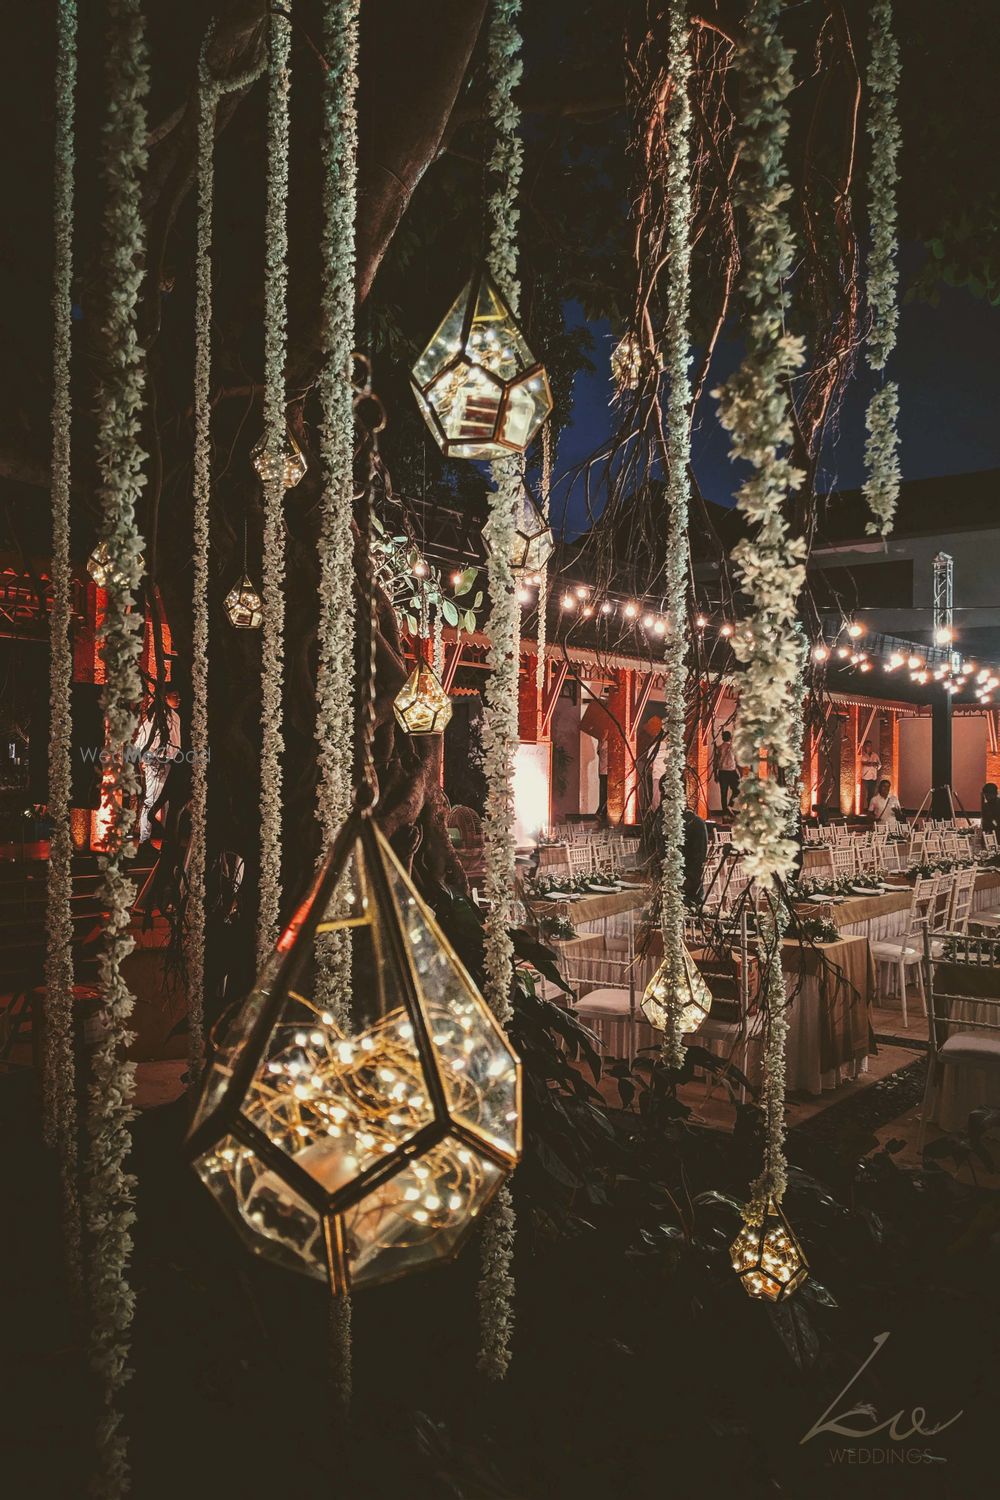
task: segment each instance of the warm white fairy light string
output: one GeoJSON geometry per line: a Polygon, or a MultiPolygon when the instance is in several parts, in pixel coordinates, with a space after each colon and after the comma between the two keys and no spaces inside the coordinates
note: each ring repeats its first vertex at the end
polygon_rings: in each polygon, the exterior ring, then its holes
{"type": "MultiPolygon", "coordinates": [[[[282,757],[284,746],[282,727],[285,551],[283,506],[284,486],[280,464],[272,464],[263,485],[261,675],[260,873],[257,949],[258,968],[262,968],[277,942],[281,891],[282,757]]],[[[283,13],[273,8],[270,15],[267,128],[267,196],[265,226],[264,342],[264,439],[266,451],[274,456],[283,452],[286,430],[284,378],[287,336],[287,219],[290,73],[289,66],[291,31],[286,4],[283,13]]]]}
{"type": "Polygon", "coordinates": [[[128,1357],[135,1296],[126,1279],[134,1217],[135,1179],[127,1170],[135,1067],[127,1058],[134,1001],[121,974],[121,964],[134,945],[130,932],[134,887],[124,870],[137,777],[125,753],[135,731],[140,693],[141,613],[135,610],[135,592],[140,585],[142,540],[136,526],[135,507],[144,482],[138,433],[144,389],[144,354],[137,337],[138,298],[145,245],[140,179],[146,163],[146,109],[148,68],[141,0],[109,0],[106,54],[110,112],[102,134],[106,196],[103,226],[105,307],[103,316],[104,362],[97,407],[97,455],[101,517],[99,537],[109,556],[105,620],[99,641],[106,679],[103,697],[107,759],[102,797],[106,798],[108,853],[102,860],[102,897],[107,913],[98,965],[102,1005],[89,1099],[89,1155],[85,1206],[88,1237],[88,1286],[91,1314],[90,1359],[99,1387],[97,1461],[91,1490],[106,1500],[114,1500],[128,1489],[129,1467],[117,1396],[129,1376],[128,1357]]]}
{"type": "Polygon", "coordinates": [[[786,998],[781,949],[785,920],[777,880],[786,880],[792,871],[797,846],[791,835],[795,793],[777,777],[793,782],[801,760],[801,687],[803,656],[796,620],[797,599],[804,580],[805,541],[789,533],[783,505],[804,478],[787,457],[792,435],[787,382],[804,360],[802,342],[785,331],[789,297],[784,284],[793,263],[794,243],[785,205],[791,193],[785,159],[788,113],[785,102],[793,85],[792,57],[778,34],[781,0],[754,0],[738,59],[743,82],[743,119],[740,132],[741,199],[746,213],[743,289],[749,309],[744,362],[720,395],[720,417],[733,438],[731,455],[748,463],[752,470],[736,499],[753,532],[733,550],[744,591],[753,604],[751,616],[737,626],[731,638],[734,652],[745,668],[740,680],[740,717],[735,739],[736,756],[751,769],[744,780],[733,836],[762,891],[760,953],[767,1008],[764,1101],[767,1125],[764,1171],[752,1190],[747,1222],[760,1222],[769,1193],[779,1202],[785,1187],[784,1128],[786,998]],[[767,749],[769,776],[760,775],[761,752],[767,749]]]}
{"type": "MultiPolygon", "coordinates": [[[[487,787],[484,824],[485,890],[489,903],[485,934],[486,999],[502,1024],[510,1020],[514,956],[509,932],[515,871],[513,773],[518,731],[519,608],[511,562],[522,476],[518,459],[496,460],[491,467],[496,487],[490,504],[488,580],[491,605],[489,665],[482,736],[487,787]]],[[[523,148],[518,132],[519,114],[512,94],[521,77],[520,0],[494,0],[488,40],[489,93],[486,112],[496,134],[489,164],[494,185],[488,204],[490,224],[489,266],[500,290],[516,316],[520,291],[517,276],[517,196],[523,164],[523,148]]],[[[483,1269],[478,1291],[481,1329],[479,1369],[491,1379],[502,1379],[509,1366],[513,1321],[511,1272],[515,1222],[509,1187],[501,1186],[483,1226],[483,1269]]]]}
{"type": "Polygon", "coordinates": [[[51,824],[48,876],[43,1124],[45,1143],[58,1150],[62,1193],[62,1228],[70,1282],[78,1293],[81,1286],[81,1243],[77,1173],[77,1120],[73,1042],[73,1010],[72,843],[70,823],[71,787],[71,711],[72,651],[70,639],[72,584],[70,551],[71,395],[73,192],[75,158],[74,120],[77,18],[75,0],[61,0],[57,8],[56,113],[54,176],[53,372],[51,501],[52,511],[52,600],[50,620],[50,724],[48,801],[51,824]]]}
{"type": "MultiPolygon", "coordinates": [[[[319,383],[321,456],[323,480],[319,544],[320,563],[317,698],[318,817],[323,835],[323,859],[348,813],[352,794],[353,750],[354,607],[353,480],[354,425],[351,369],[355,322],[356,216],[358,121],[357,117],[359,0],[326,0],[324,11],[324,50],[327,66],[323,95],[323,282],[321,306],[324,354],[319,383]]],[[[351,1302],[347,1295],[332,1300],[330,1311],[330,1353],[334,1400],[341,1415],[349,1407],[352,1391],[351,1302]]],[[[340,1024],[348,1021],[349,951],[336,933],[333,942],[318,952],[325,1005],[340,1024]]]]}
{"type": "Polygon", "coordinates": [[[871,398],[866,415],[867,440],[865,450],[866,481],[863,488],[873,517],[866,531],[884,536],[892,529],[900,487],[897,383],[885,380],[885,370],[896,343],[898,317],[897,222],[897,158],[901,137],[896,103],[900,74],[899,48],[892,30],[892,0],[874,0],[871,13],[870,58],[867,78],[869,97],[868,130],[872,153],[869,182],[869,216],[872,239],[866,296],[873,321],[865,350],[870,371],[882,377],[882,384],[871,398]]]}
{"type": "Polygon", "coordinates": [[[664,723],[665,771],[662,800],[663,860],[661,891],[661,921],[668,1002],[664,1044],[665,1057],[672,1066],[680,1066],[684,1056],[680,1018],[685,1005],[686,975],[684,944],[684,811],[686,804],[685,686],[686,682],[688,543],[690,436],[690,303],[691,133],[689,29],[686,0],[670,0],[667,67],[672,84],[667,119],[668,159],[667,178],[669,274],[667,284],[664,350],[668,383],[666,448],[668,520],[665,576],[668,627],[664,640],[664,723]]]}

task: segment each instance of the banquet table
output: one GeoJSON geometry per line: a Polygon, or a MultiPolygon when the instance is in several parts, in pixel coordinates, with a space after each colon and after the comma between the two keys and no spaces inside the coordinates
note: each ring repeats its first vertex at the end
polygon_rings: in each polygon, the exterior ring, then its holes
{"type": "MultiPolygon", "coordinates": [[[[788,1014],[789,1027],[786,1051],[786,1074],[788,1090],[818,1095],[867,1070],[867,1057],[876,1051],[869,1019],[875,988],[875,974],[870,945],[863,936],[843,936],[835,942],[804,945],[790,938],[783,945],[783,965],[790,1004],[788,1014]]],[[[697,1042],[718,1056],[729,1057],[745,1070],[752,1084],[759,1086],[762,1070],[763,1016],[757,1011],[750,1016],[746,1052],[743,1056],[731,1038],[697,1037],[697,1042]]]]}
{"type": "MultiPolygon", "coordinates": [[[[899,877],[899,891],[870,896],[849,897],[836,903],[811,901],[795,903],[801,916],[820,916],[828,920],[844,935],[866,936],[870,941],[883,941],[895,938],[906,930],[912,887],[899,877]]],[[[976,913],[993,908],[1000,899],[1000,870],[989,869],[978,872],[973,897],[973,922],[976,913]]]]}
{"type": "Polygon", "coordinates": [[[649,900],[650,886],[643,882],[613,893],[585,895],[575,900],[536,900],[532,902],[532,910],[541,918],[557,915],[571,921],[575,928],[620,914],[641,909],[649,900]]]}

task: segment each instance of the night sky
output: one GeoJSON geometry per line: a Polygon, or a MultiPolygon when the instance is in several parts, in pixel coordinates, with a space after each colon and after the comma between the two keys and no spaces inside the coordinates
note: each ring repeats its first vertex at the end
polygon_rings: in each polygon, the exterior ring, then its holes
{"type": "MultiPolygon", "coordinates": [[[[943,286],[939,306],[905,302],[901,309],[898,347],[890,370],[900,384],[900,429],[904,480],[1000,468],[1000,308],[943,286]]],[[[593,323],[595,373],[579,373],[574,384],[573,421],[560,438],[557,474],[573,470],[609,440],[613,425],[609,360],[618,336],[606,322],[593,323]]],[[[860,486],[863,476],[864,413],[872,383],[863,362],[845,400],[839,435],[828,443],[818,487],[823,491],[860,486]]],[[[724,505],[731,504],[735,478],[727,457],[728,438],[716,419],[716,403],[707,392],[700,406],[693,439],[693,464],[705,498],[724,505]]],[[[579,481],[567,498],[565,484],[559,491],[555,513],[561,517],[566,506],[567,536],[583,528],[585,510],[579,481]]],[[[715,387],[739,361],[741,349],[735,337],[719,343],[707,391],[715,387]]],[[[569,305],[566,319],[576,325],[584,320],[580,308],[569,305]]],[[[919,257],[915,252],[904,258],[902,282],[919,257]]]]}

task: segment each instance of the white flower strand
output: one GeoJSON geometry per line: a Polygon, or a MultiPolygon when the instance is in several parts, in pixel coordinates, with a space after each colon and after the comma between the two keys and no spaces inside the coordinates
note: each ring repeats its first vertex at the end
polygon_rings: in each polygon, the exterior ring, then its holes
{"type": "MultiPolygon", "coordinates": [[[[536,659],[536,696],[539,714],[543,712],[546,677],[546,643],[548,587],[548,566],[546,562],[540,570],[537,600],[536,659]]],[[[551,422],[547,421],[542,430],[542,452],[540,497],[542,514],[546,524],[550,523],[552,462],[552,433],[551,422]]]]}
{"type": "MultiPolygon", "coordinates": [[[[263,483],[263,532],[261,662],[260,874],[257,950],[258,969],[263,968],[277,941],[281,892],[282,758],[284,747],[282,716],[284,661],[284,581],[285,577],[284,488],[280,464],[273,465],[272,477],[263,483]]],[[[264,345],[264,438],[266,451],[275,456],[283,451],[286,435],[284,374],[287,336],[287,221],[290,75],[289,62],[291,31],[287,13],[270,12],[267,132],[267,195],[265,228],[264,345]]]]}
{"type": "Polygon", "coordinates": [[[190,740],[192,756],[189,856],[183,940],[188,1000],[188,1058],[189,1088],[196,1088],[204,1053],[205,890],[209,743],[208,736],[209,568],[211,477],[210,383],[211,371],[212,272],[211,262],[214,194],[214,145],[217,105],[221,95],[248,87],[262,74],[263,64],[220,83],[211,76],[206,62],[215,25],[206,34],[199,60],[193,410],[192,635],[190,740]]]}
{"type": "Polygon", "coordinates": [[[354,741],[353,688],[354,664],[354,548],[352,527],[354,426],[351,369],[355,319],[355,237],[358,123],[357,118],[359,0],[325,0],[324,48],[328,66],[324,87],[323,184],[323,280],[322,313],[325,347],[319,386],[321,409],[320,434],[324,481],[320,528],[320,597],[319,662],[317,686],[318,812],[326,846],[331,845],[350,808],[354,741]]]}
{"type": "Polygon", "coordinates": [[[86,1215],[89,1238],[90,1359],[100,1390],[94,1494],[112,1500],[128,1492],[129,1466],[117,1396],[131,1373],[127,1363],[135,1298],[126,1278],[131,1251],[136,1179],[127,1171],[135,1067],[127,1058],[134,1001],[121,974],[121,964],[134,945],[130,930],[134,888],[124,869],[136,784],[135,770],[124,754],[136,729],[142,620],[133,596],[140,585],[142,540],[135,522],[135,507],[144,482],[138,433],[144,390],[144,352],[138,342],[136,324],[145,242],[140,179],[146,164],[146,109],[148,68],[141,0],[107,0],[109,113],[103,132],[103,166],[107,196],[103,222],[105,367],[98,395],[97,444],[101,522],[99,538],[111,558],[101,650],[106,676],[103,704],[108,762],[102,795],[107,803],[109,852],[101,861],[107,917],[97,966],[103,1005],[88,1110],[89,1144],[86,1215]]]}
{"type": "MultiPolygon", "coordinates": [[[[782,945],[788,925],[788,909],[784,896],[772,888],[760,903],[762,918],[757,950],[763,981],[766,1024],[762,1065],[763,1075],[761,1100],[765,1119],[763,1170],[752,1186],[746,1222],[761,1223],[770,1197],[780,1203],[787,1185],[787,1161],[785,1155],[786,1048],[789,1027],[787,994],[782,959],[782,945]]],[[[794,630],[800,672],[793,693],[790,744],[798,747],[798,758],[787,776],[790,801],[788,832],[791,838],[797,836],[801,794],[802,751],[804,724],[806,641],[800,624],[794,630]]]]}
{"type": "MultiPolygon", "coordinates": [[[[323,96],[323,281],[321,312],[325,349],[319,382],[321,459],[323,480],[319,543],[320,564],[316,735],[318,767],[317,812],[323,835],[322,860],[349,812],[352,790],[354,732],[353,693],[355,620],[354,616],[353,469],[354,437],[352,367],[355,319],[356,219],[358,122],[357,107],[360,0],[326,0],[324,11],[324,48],[327,64],[323,96]]],[[[331,1374],[335,1407],[341,1416],[349,1409],[352,1393],[351,1301],[347,1296],[332,1300],[329,1323],[331,1374]]],[[[334,933],[335,944],[321,948],[318,955],[325,1005],[345,1025],[349,1017],[350,948],[334,933]]]]}
{"type": "Polygon", "coordinates": [[[686,0],[670,0],[667,68],[672,84],[667,118],[668,164],[667,172],[669,269],[664,343],[668,384],[666,598],[669,625],[664,644],[664,742],[667,762],[662,795],[663,861],[661,880],[661,927],[669,997],[664,1038],[664,1054],[670,1066],[679,1067],[685,1059],[680,1022],[686,984],[684,944],[684,810],[686,806],[685,684],[687,644],[688,521],[690,494],[690,330],[691,112],[689,93],[691,67],[686,0]]]}
{"type": "Polygon", "coordinates": [[[794,770],[799,748],[793,745],[794,698],[800,669],[795,627],[798,596],[804,581],[805,540],[791,535],[782,512],[786,499],[805,478],[786,455],[793,436],[786,383],[805,359],[802,341],[785,332],[788,297],[784,283],[793,263],[794,245],[785,204],[791,193],[784,151],[788,128],[787,97],[793,85],[791,58],[777,31],[781,0],[754,0],[738,61],[743,80],[745,111],[741,129],[741,200],[747,215],[743,289],[749,309],[744,362],[719,395],[721,420],[732,436],[731,456],[749,463],[753,472],[738,491],[737,504],[754,531],[732,551],[746,593],[753,602],[753,615],[737,627],[732,639],[733,651],[746,668],[740,679],[740,716],[733,742],[737,757],[751,768],[743,781],[732,839],[744,851],[746,872],[764,882],[789,875],[797,851],[789,835],[789,794],[774,772],[794,770]],[[760,775],[760,756],[767,750],[771,776],[760,775]]]}
{"type": "Polygon", "coordinates": [[[867,362],[872,373],[882,374],[884,383],[871,399],[866,413],[865,482],[863,489],[873,517],[865,530],[885,537],[892,528],[900,487],[897,384],[884,380],[884,373],[896,343],[898,318],[897,219],[898,154],[901,138],[897,107],[900,67],[899,48],[892,30],[892,0],[873,0],[870,36],[871,47],[867,81],[870,101],[867,128],[871,144],[869,191],[869,217],[872,236],[867,291],[872,320],[867,346],[867,362]]]}
{"type": "MultiPolygon", "coordinates": [[[[486,999],[502,1025],[510,1021],[514,955],[509,932],[515,872],[513,785],[514,755],[518,734],[519,609],[511,563],[522,478],[520,462],[513,458],[496,461],[491,468],[496,486],[490,500],[488,580],[491,610],[488,632],[490,640],[483,726],[484,766],[487,786],[484,824],[485,890],[489,903],[485,931],[486,999]]],[[[518,133],[519,114],[512,95],[521,77],[520,0],[494,0],[488,40],[488,116],[496,132],[489,166],[495,186],[489,198],[491,273],[516,316],[519,299],[517,272],[517,196],[523,165],[523,146],[518,133]]],[[[483,1224],[482,1274],[478,1290],[481,1337],[478,1367],[489,1379],[501,1380],[509,1369],[513,1323],[511,1271],[515,1223],[509,1187],[502,1185],[483,1224]]]]}
{"type": "Polygon", "coordinates": [[[47,898],[47,942],[45,966],[45,1055],[43,1061],[43,1133],[47,1145],[58,1149],[62,1199],[62,1227],[68,1274],[75,1295],[82,1290],[80,1206],[77,1179],[77,1118],[73,1040],[72,838],[70,825],[72,720],[71,715],[72,650],[70,640],[72,585],[70,549],[71,397],[73,197],[75,154],[74,119],[77,19],[75,0],[60,0],[57,9],[56,115],[54,182],[53,365],[51,499],[52,511],[52,608],[50,620],[50,724],[48,800],[51,824],[47,898]]]}

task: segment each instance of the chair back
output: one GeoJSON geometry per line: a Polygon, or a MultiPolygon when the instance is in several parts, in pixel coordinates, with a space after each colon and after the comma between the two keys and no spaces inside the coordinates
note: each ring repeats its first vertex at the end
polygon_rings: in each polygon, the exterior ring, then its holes
{"type": "Polygon", "coordinates": [[[976,879],[979,869],[974,865],[957,871],[954,877],[951,892],[951,900],[947,924],[948,929],[953,932],[966,932],[973,908],[976,879]]]}
{"type": "Polygon", "coordinates": [[[576,877],[590,874],[593,868],[593,858],[591,846],[588,842],[579,844],[574,843],[568,847],[568,859],[570,875],[576,877]]]}
{"type": "Polygon", "coordinates": [[[853,842],[839,843],[830,852],[832,877],[835,881],[854,877],[857,872],[857,854],[853,842]]]}
{"type": "Polygon", "coordinates": [[[1000,945],[993,939],[973,937],[966,932],[944,932],[935,935],[934,945],[941,956],[934,958],[930,933],[924,932],[924,964],[930,1053],[935,1059],[942,1043],[942,1027],[953,1027],[952,1036],[975,1031],[1000,1032],[1000,974],[997,975],[997,995],[983,994],[982,971],[1000,969],[1000,945]],[[966,1013],[957,1018],[953,1010],[956,1005],[977,1008],[975,1019],[966,1013]],[[939,986],[937,970],[947,964],[947,993],[939,986]],[[981,1006],[985,1009],[989,1019],[982,1019],[981,1006]]]}

